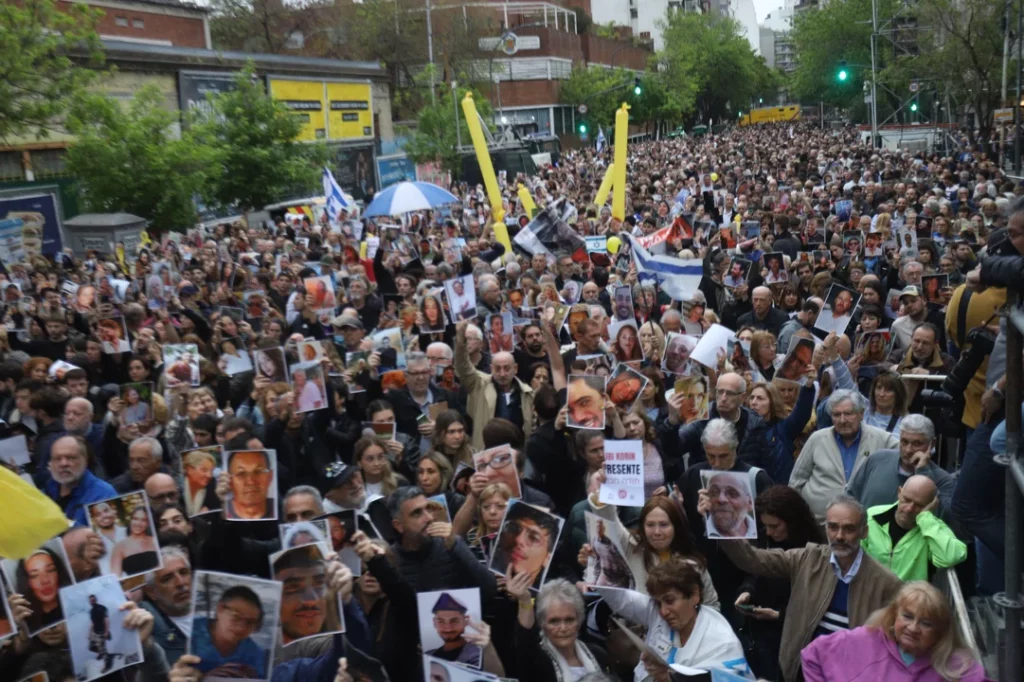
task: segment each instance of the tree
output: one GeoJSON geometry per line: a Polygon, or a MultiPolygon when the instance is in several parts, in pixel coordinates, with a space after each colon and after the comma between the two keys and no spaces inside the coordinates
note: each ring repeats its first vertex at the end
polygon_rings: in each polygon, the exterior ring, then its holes
{"type": "MultiPolygon", "coordinates": [[[[577,121],[582,120],[595,130],[601,125],[606,129],[614,125],[615,113],[623,101],[632,104],[635,98],[632,91],[634,80],[634,72],[624,69],[610,69],[599,66],[573,68],[569,78],[560,85],[560,98],[562,102],[575,108],[585,104],[587,108],[586,114],[577,116],[577,121]]],[[[640,120],[636,112],[631,111],[630,115],[632,120],[640,120]]]]}
{"type": "MultiPolygon", "coordinates": [[[[1000,106],[1003,45],[1003,34],[1001,27],[1004,4],[993,0],[921,0],[916,7],[921,25],[930,27],[930,32],[919,34],[918,40],[926,41],[916,56],[901,56],[893,66],[892,73],[901,75],[903,83],[914,77],[924,82],[928,99],[948,94],[953,102],[977,116],[978,140],[988,143],[993,123],[993,111],[1000,106]]],[[[967,127],[972,137],[975,126],[971,125],[967,127]]],[[[1011,74],[1015,65],[1012,61],[1009,66],[1011,74]]]]}
{"type": "Polygon", "coordinates": [[[461,106],[462,100],[468,92],[472,92],[477,111],[485,122],[489,121],[493,111],[488,100],[480,92],[467,87],[459,86],[455,94],[457,99],[453,102],[453,91],[449,88],[438,95],[436,103],[423,105],[417,118],[416,130],[402,130],[407,138],[404,149],[409,157],[416,163],[439,162],[443,169],[451,173],[453,177],[458,177],[461,170],[461,154],[458,147],[459,136],[457,129],[461,131],[461,140],[463,145],[471,145],[471,139],[461,106]],[[457,128],[455,109],[457,105],[459,122],[457,128]]]}
{"type": "Polygon", "coordinates": [[[302,126],[300,119],[279,102],[271,98],[255,76],[252,64],[236,76],[234,90],[216,95],[212,101],[212,115],[194,120],[191,128],[198,140],[213,149],[219,168],[219,173],[211,193],[214,199],[223,206],[238,205],[243,211],[257,209],[288,194],[309,192],[319,187],[322,169],[328,158],[326,147],[320,143],[307,143],[296,141],[302,126]]]}
{"type": "Polygon", "coordinates": [[[703,121],[709,118],[722,119],[733,117],[761,95],[760,89],[769,81],[768,69],[752,51],[737,22],[722,17],[691,13],[669,12],[662,23],[664,48],[657,56],[661,73],[668,91],[672,94],[675,101],[673,105],[681,114],[703,121]]]}
{"type": "Polygon", "coordinates": [[[216,159],[212,150],[198,142],[186,131],[180,138],[176,136],[174,124],[178,121],[177,112],[165,108],[165,98],[156,86],[147,86],[136,93],[132,100],[123,106],[111,97],[100,95],[81,95],[70,109],[67,126],[76,138],[67,155],[68,170],[77,177],[84,202],[89,210],[101,212],[129,212],[147,219],[155,231],[184,230],[194,225],[197,217],[194,196],[205,194],[205,189],[217,174],[216,159]]]}
{"type": "Polygon", "coordinates": [[[102,62],[101,44],[95,29],[101,13],[79,3],[63,3],[64,11],[58,10],[56,0],[24,0],[18,3],[0,1],[0,124],[0,140],[9,141],[11,137],[29,135],[44,139],[52,128],[58,125],[74,99],[97,74],[90,67],[98,67],[102,62]],[[68,55],[74,50],[84,55],[84,63],[76,64],[68,55]]]}
{"type": "Polygon", "coordinates": [[[210,29],[212,41],[217,48],[243,51],[279,54],[287,51],[292,34],[297,31],[307,33],[316,27],[313,14],[307,10],[316,8],[321,4],[315,0],[295,0],[285,3],[280,0],[209,0],[208,5],[211,11],[210,29]]]}

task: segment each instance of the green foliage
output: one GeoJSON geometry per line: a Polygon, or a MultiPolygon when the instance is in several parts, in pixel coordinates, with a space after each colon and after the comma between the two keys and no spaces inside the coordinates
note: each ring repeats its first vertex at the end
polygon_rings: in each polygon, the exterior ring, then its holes
{"type": "Polygon", "coordinates": [[[234,90],[216,95],[212,101],[213,114],[205,119],[195,119],[191,128],[196,138],[214,151],[220,172],[211,195],[220,204],[226,206],[237,204],[244,210],[257,209],[287,195],[312,191],[318,187],[322,169],[328,158],[326,147],[320,143],[307,143],[296,141],[302,124],[284,105],[269,96],[250,65],[236,76],[234,90]]]}
{"type": "Polygon", "coordinates": [[[415,130],[401,130],[407,139],[404,149],[409,157],[416,163],[440,162],[443,168],[457,178],[461,167],[461,155],[458,149],[458,136],[455,118],[455,107],[458,106],[458,118],[462,144],[467,146],[472,144],[469,131],[461,105],[462,100],[468,92],[472,92],[474,101],[478,112],[485,122],[490,122],[493,110],[488,100],[477,90],[459,86],[456,92],[454,101],[452,88],[448,88],[440,92],[435,103],[426,103],[422,107],[417,118],[417,126],[415,130]]]}
{"type": "Polygon", "coordinates": [[[215,180],[215,156],[211,149],[199,143],[187,132],[178,140],[175,135],[176,112],[165,108],[165,98],[155,85],[141,89],[126,106],[107,96],[85,95],[79,97],[69,112],[67,127],[77,137],[67,154],[67,169],[79,179],[81,193],[88,210],[99,212],[129,212],[149,220],[152,228],[159,231],[183,230],[195,224],[197,215],[192,197],[203,194],[210,181],[215,180]]]}
{"type": "MultiPolygon", "coordinates": [[[[615,112],[624,101],[632,104],[634,97],[632,90],[634,82],[634,72],[624,69],[610,69],[598,66],[574,68],[568,80],[562,82],[560,89],[560,97],[562,102],[575,108],[581,104],[586,104],[588,111],[583,117],[594,130],[601,125],[606,129],[614,124],[615,112]]],[[[631,111],[631,118],[635,119],[636,114],[631,111]]],[[[577,123],[582,119],[577,113],[577,123]]]]}
{"type": "Polygon", "coordinates": [[[76,3],[65,4],[65,11],[58,11],[56,0],[25,0],[17,3],[6,1],[0,2],[0,125],[0,140],[26,135],[45,138],[50,130],[67,111],[73,100],[95,78],[96,72],[83,66],[99,66],[102,62],[101,44],[95,28],[101,12],[76,3]],[[85,64],[75,64],[68,55],[72,48],[85,56],[85,64]]]}
{"type": "MultiPolygon", "coordinates": [[[[870,79],[870,70],[858,65],[870,65],[871,5],[873,0],[845,0],[841,2],[829,2],[796,14],[793,29],[790,35],[797,53],[797,68],[790,78],[794,95],[802,101],[820,101],[839,107],[849,107],[863,98],[863,82],[870,79]],[[847,61],[848,78],[842,82],[836,77],[841,59],[847,61]]],[[[876,0],[880,17],[890,16],[892,9],[892,0],[876,0]]],[[[878,50],[878,62],[881,67],[883,50],[878,50]]]]}
{"type": "Polygon", "coordinates": [[[681,115],[694,117],[698,120],[733,118],[738,110],[749,107],[749,103],[778,88],[777,77],[753,52],[735,21],[715,16],[691,13],[669,12],[662,23],[664,46],[657,58],[665,85],[681,115]]]}
{"type": "MultiPolygon", "coordinates": [[[[1004,5],[994,0],[922,0],[917,6],[919,24],[932,27],[927,33],[922,32],[919,38],[923,44],[917,57],[899,57],[892,70],[907,80],[912,77],[926,79],[922,99],[949,96],[954,106],[969,107],[978,115],[980,140],[988,140],[992,124],[993,111],[1000,106],[1003,42],[1003,34],[1000,28],[1004,5]]],[[[1012,98],[1014,61],[1009,63],[1010,83],[1009,97],[1012,98]]],[[[969,127],[973,134],[974,125],[969,127]]]]}

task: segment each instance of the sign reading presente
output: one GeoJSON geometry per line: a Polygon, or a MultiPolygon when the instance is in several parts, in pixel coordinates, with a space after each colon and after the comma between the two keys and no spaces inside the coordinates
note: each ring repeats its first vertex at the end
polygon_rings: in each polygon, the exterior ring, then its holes
{"type": "Polygon", "coordinates": [[[604,449],[606,482],[600,486],[599,501],[603,504],[638,507],[644,506],[643,442],[639,440],[606,440],[604,449]]]}

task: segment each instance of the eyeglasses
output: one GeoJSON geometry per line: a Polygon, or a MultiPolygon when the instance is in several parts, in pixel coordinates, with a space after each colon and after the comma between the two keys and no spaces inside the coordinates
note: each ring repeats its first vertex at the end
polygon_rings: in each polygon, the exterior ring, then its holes
{"type": "Polygon", "coordinates": [[[720,388],[716,390],[716,396],[733,397],[737,397],[742,395],[743,391],[734,391],[720,388]]]}
{"type": "Polygon", "coordinates": [[[505,468],[513,462],[513,456],[509,453],[495,455],[489,462],[480,462],[479,465],[480,469],[490,468],[495,470],[505,468]]]}
{"type": "Polygon", "coordinates": [[[241,624],[250,629],[254,629],[258,627],[260,622],[260,617],[246,617],[230,607],[226,606],[221,607],[228,616],[230,620],[241,624]]]}
{"type": "Polygon", "coordinates": [[[430,372],[426,370],[418,371],[408,371],[407,369],[406,374],[409,377],[422,377],[429,376],[430,372]]]}

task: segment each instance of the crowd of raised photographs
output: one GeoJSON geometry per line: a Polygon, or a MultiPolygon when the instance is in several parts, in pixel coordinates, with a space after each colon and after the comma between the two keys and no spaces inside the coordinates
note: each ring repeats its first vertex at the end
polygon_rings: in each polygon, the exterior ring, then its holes
{"type": "Polygon", "coordinates": [[[612,151],[565,151],[556,166],[501,183],[503,230],[481,186],[451,185],[460,203],[386,219],[295,212],[261,224],[225,224],[144,238],[139,252],[62,252],[3,265],[4,308],[0,336],[0,459],[62,508],[72,527],[24,558],[3,560],[0,669],[11,681],[46,672],[49,680],[394,680],[647,681],[732,679],[840,682],[860,679],[978,681],[986,676],[935,582],[942,571],[955,571],[965,592],[985,596],[1001,591],[1003,473],[991,459],[1005,447],[1003,392],[1006,357],[999,316],[1008,283],[1024,272],[1024,190],[965,138],[949,155],[870,148],[855,129],[824,130],[800,123],[759,125],[629,146],[624,219],[593,203],[612,151]],[[527,215],[519,201],[521,185],[546,217],[527,215]]]}

